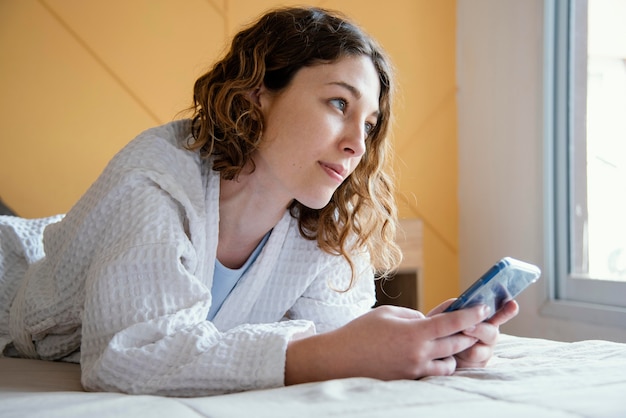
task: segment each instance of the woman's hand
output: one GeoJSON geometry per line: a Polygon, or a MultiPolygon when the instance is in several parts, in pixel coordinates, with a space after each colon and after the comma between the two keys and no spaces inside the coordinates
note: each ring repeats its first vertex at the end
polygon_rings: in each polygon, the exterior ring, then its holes
{"type": "MultiPolygon", "coordinates": [[[[493,317],[486,321],[463,330],[463,334],[477,339],[475,344],[459,353],[455,354],[457,368],[473,368],[484,367],[493,355],[493,351],[499,335],[499,326],[505,323],[517,315],[519,311],[519,305],[513,300],[506,303],[493,317]]],[[[445,308],[451,304],[454,298],[441,304],[428,314],[428,316],[447,315],[441,313],[445,308]]]]}
{"type": "Polygon", "coordinates": [[[448,375],[453,373],[457,367],[455,355],[472,348],[481,337],[491,342],[492,329],[484,330],[481,324],[488,315],[486,307],[478,306],[460,311],[426,317],[418,311],[392,306],[381,306],[334,331],[290,342],[287,351],[285,374],[285,384],[291,384],[347,377],[370,377],[384,380],[413,379],[433,375],[448,375]],[[463,332],[472,328],[474,332],[463,332]]]}

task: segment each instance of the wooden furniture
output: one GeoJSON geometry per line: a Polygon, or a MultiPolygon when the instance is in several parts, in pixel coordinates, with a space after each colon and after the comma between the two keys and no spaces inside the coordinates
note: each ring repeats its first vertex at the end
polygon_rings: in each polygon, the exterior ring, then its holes
{"type": "Polygon", "coordinates": [[[385,305],[387,304],[407,307],[419,310],[423,306],[422,299],[421,285],[423,278],[423,257],[422,244],[423,228],[422,221],[418,219],[400,219],[400,227],[397,236],[397,241],[401,248],[404,256],[401,265],[392,277],[385,279],[378,279],[376,283],[377,305],[385,305]]]}

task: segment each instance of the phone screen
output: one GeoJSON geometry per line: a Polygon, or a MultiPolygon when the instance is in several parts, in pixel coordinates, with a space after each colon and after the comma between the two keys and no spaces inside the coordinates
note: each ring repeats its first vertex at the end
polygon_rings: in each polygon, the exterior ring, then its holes
{"type": "Polygon", "coordinates": [[[447,312],[470,307],[480,304],[485,304],[491,308],[492,315],[496,313],[505,303],[513,299],[531,284],[539,279],[541,272],[537,266],[509,257],[505,257],[492,267],[453,302],[444,312],[447,312]]]}

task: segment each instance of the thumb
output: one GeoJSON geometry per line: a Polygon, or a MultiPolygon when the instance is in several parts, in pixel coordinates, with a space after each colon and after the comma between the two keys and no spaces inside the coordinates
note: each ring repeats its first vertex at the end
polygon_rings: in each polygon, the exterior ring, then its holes
{"type": "Polygon", "coordinates": [[[419,311],[413,309],[391,305],[383,305],[375,308],[385,312],[384,314],[398,318],[407,319],[422,319],[426,317],[419,311]]]}
{"type": "Polygon", "coordinates": [[[441,313],[456,300],[456,298],[452,298],[443,302],[433,309],[426,315],[429,317],[441,313]]]}

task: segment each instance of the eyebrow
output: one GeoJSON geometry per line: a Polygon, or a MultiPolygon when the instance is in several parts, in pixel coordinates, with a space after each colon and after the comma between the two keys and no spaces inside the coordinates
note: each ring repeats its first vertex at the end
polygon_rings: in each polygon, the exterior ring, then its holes
{"type": "MultiPolygon", "coordinates": [[[[327,84],[332,85],[337,85],[342,87],[346,89],[352,93],[352,95],[359,99],[363,96],[360,90],[354,86],[348,83],[341,81],[336,81],[334,82],[330,82],[327,84]]],[[[381,114],[379,110],[372,112],[372,115],[377,117],[381,114]]]]}
{"type": "Polygon", "coordinates": [[[336,82],[330,82],[327,84],[333,85],[337,85],[345,88],[351,92],[358,100],[362,97],[362,94],[359,89],[358,89],[354,86],[350,84],[345,82],[338,81],[336,82]]]}

